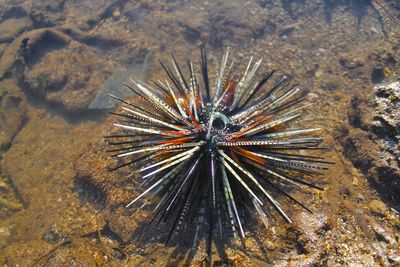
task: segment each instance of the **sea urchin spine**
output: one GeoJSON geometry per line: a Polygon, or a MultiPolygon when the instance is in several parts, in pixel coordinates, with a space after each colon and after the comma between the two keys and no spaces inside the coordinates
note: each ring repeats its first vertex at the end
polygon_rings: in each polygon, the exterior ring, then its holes
{"type": "Polygon", "coordinates": [[[165,244],[186,224],[194,224],[194,241],[195,245],[202,228],[207,231],[207,247],[210,254],[215,225],[218,225],[219,232],[225,231],[232,232],[234,236],[246,237],[242,223],[245,208],[256,212],[264,223],[268,226],[268,218],[265,203],[269,203],[288,223],[292,221],[275,198],[271,195],[271,191],[280,193],[305,209],[309,210],[306,206],[291,195],[287,189],[288,185],[321,188],[308,180],[310,175],[319,174],[330,163],[318,157],[305,155],[299,151],[321,149],[322,138],[307,136],[320,128],[288,128],[288,124],[300,118],[305,107],[300,105],[304,98],[297,86],[293,86],[287,76],[282,76],[267,90],[262,90],[273,75],[274,71],[265,73],[259,81],[255,80],[262,60],[253,63],[251,58],[241,79],[235,79],[232,74],[233,62],[228,64],[229,48],[222,58],[220,69],[216,76],[216,83],[212,87],[209,78],[206,52],[201,49],[201,81],[195,73],[192,62],[188,61],[188,78],[184,75],[175,58],[171,59],[173,69],[161,63],[169,79],[164,82],[158,80],[151,86],[142,82],[132,80],[132,85],[125,84],[134,94],[148,104],[146,107],[112,96],[123,103],[122,113],[111,113],[123,117],[123,122],[113,124],[123,131],[124,134],[109,136],[122,141],[110,143],[118,149],[110,149],[122,163],[111,170],[134,165],[136,172],[142,175],[145,191],[127,204],[127,208],[144,198],[150,199],[157,195],[162,196],[156,207],[151,222],[164,222],[172,225],[165,244]]]}

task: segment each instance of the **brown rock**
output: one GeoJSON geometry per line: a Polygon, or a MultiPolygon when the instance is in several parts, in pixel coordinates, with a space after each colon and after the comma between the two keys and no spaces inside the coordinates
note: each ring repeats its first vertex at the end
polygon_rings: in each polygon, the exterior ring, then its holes
{"type": "Polygon", "coordinates": [[[23,32],[32,28],[32,23],[30,19],[26,17],[21,17],[23,18],[12,18],[5,21],[0,24],[0,43],[6,42],[10,42],[23,32]]]}
{"type": "Polygon", "coordinates": [[[132,235],[138,226],[136,222],[135,221],[137,220],[135,215],[138,215],[134,213],[130,215],[127,214],[127,209],[124,207],[120,207],[108,215],[106,220],[111,231],[119,237],[124,242],[125,242],[129,241],[132,237],[132,235]]]}
{"type": "Polygon", "coordinates": [[[2,252],[6,263],[13,266],[20,265],[24,265],[26,266],[31,265],[41,257],[41,256],[46,255],[51,248],[50,244],[44,241],[40,240],[30,240],[20,243],[14,243],[6,247],[2,252]]]}
{"type": "Polygon", "coordinates": [[[30,16],[34,22],[35,26],[42,27],[49,27],[61,24],[65,19],[65,15],[63,12],[65,0],[43,0],[41,1],[36,1],[31,4],[30,16]]]}
{"type": "Polygon", "coordinates": [[[24,67],[27,60],[32,57],[34,53],[41,44],[48,42],[58,44],[66,44],[69,40],[68,36],[58,31],[46,29],[40,29],[38,30],[33,30],[22,35],[11,43],[4,51],[0,60],[0,78],[4,77],[5,75],[10,73],[15,67],[19,67],[19,71],[18,75],[22,75],[21,71],[22,71],[24,67]]]}
{"type": "Polygon", "coordinates": [[[14,81],[10,80],[4,80],[0,85],[0,114],[3,114],[0,117],[0,150],[5,150],[9,148],[13,139],[24,125],[27,119],[26,112],[25,100],[14,81]]]}
{"type": "Polygon", "coordinates": [[[378,200],[373,200],[369,203],[369,207],[371,211],[371,212],[377,215],[384,216],[386,214],[387,210],[386,206],[382,201],[378,200]]]}
{"type": "Polygon", "coordinates": [[[76,173],[75,180],[82,182],[94,188],[94,190],[99,191],[104,195],[106,206],[116,206],[122,203],[127,203],[132,200],[133,192],[127,189],[127,185],[132,185],[132,179],[127,176],[132,171],[128,168],[123,168],[115,172],[110,172],[107,170],[119,164],[106,153],[105,142],[101,142],[101,134],[99,134],[99,140],[95,140],[93,145],[87,147],[76,162],[75,165],[75,171],[76,173]],[[125,174],[120,173],[125,171],[125,174]]]}
{"type": "Polygon", "coordinates": [[[0,58],[1,56],[2,55],[4,51],[7,46],[7,44],[3,43],[4,44],[0,44],[0,58]]]}
{"type": "Polygon", "coordinates": [[[8,239],[10,238],[11,234],[11,232],[9,228],[7,227],[0,227],[0,248],[1,248],[5,247],[8,243],[8,239]]]}
{"type": "Polygon", "coordinates": [[[53,266],[66,266],[72,263],[78,266],[105,266],[105,261],[101,249],[90,242],[81,239],[77,239],[72,242],[64,242],[57,245],[53,245],[41,240],[30,240],[26,242],[15,243],[5,248],[4,253],[4,257],[8,265],[15,266],[20,265],[24,266],[37,265],[42,266],[43,264],[53,266]]]}
{"type": "Polygon", "coordinates": [[[78,43],[74,42],[64,48],[61,46],[57,49],[40,56],[38,60],[29,66],[25,71],[25,79],[34,94],[43,97],[45,101],[52,103],[58,103],[65,107],[68,111],[75,112],[85,110],[94,97],[97,90],[101,88],[106,76],[102,72],[105,68],[104,58],[94,51],[78,43]],[[73,51],[82,51],[79,55],[73,51]]]}
{"type": "Polygon", "coordinates": [[[56,29],[41,29],[28,32],[21,36],[6,48],[0,60],[0,78],[14,74],[20,83],[27,85],[25,89],[42,101],[51,106],[57,106],[58,110],[65,110],[72,113],[76,113],[85,110],[93,99],[108,75],[108,61],[98,48],[118,46],[122,44],[120,41],[96,35],[90,35],[71,28],[58,28],[56,29]]]}
{"type": "Polygon", "coordinates": [[[377,151],[373,148],[375,147],[375,143],[369,139],[367,133],[359,129],[353,129],[352,134],[342,139],[344,146],[344,153],[348,158],[352,158],[353,163],[356,167],[364,169],[369,169],[372,165],[372,159],[377,157],[377,151]]]}
{"type": "Polygon", "coordinates": [[[321,213],[311,214],[303,212],[296,217],[294,222],[294,226],[300,233],[299,237],[299,241],[307,252],[314,252],[318,250],[318,249],[322,247],[322,241],[320,237],[319,238],[319,233],[325,228],[330,228],[328,218],[325,214],[321,213]]]}
{"type": "Polygon", "coordinates": [[[346,68],[351,70],[354,69],[361,67],[365,64],[363,62],[361,59],[350,56],[343,56],[339,61],[342,66],[346,68]]]}

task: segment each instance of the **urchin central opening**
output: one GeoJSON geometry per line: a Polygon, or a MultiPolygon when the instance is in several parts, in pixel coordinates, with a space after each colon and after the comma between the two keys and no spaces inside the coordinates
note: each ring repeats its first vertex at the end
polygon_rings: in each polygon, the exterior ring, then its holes
{"type": "Polygon", "coordinates": [[[229,121],[229,118],[223,114],[221,113],[216,113],[214,119],[212,123],[212,128],[218,131],[221,131],[225,129],[229,121]]]}
{"type": "Polygon", "coordinates": [[[226,126],[224,121],[220,118],[216,118],[213,122],[213,123],[212,127],[217,130],[223,130],[225,127],[226,126]]]}

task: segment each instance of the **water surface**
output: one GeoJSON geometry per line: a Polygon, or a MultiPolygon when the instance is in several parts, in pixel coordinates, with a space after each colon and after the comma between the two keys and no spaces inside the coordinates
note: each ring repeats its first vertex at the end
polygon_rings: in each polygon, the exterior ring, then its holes
{"type": "Polygon", "coordinates": [[[163,247],[163,229],[149,236],[144,243],[137,241],[138,231],[151,214],[149,210],[138,212],[124,208],[124,204],[140,192],[137,181],[128,177],[129,170],[111,174],[106,169],[114,163],[105,153],[106,145],[102,137],[112,131],[113,119],[103,110],[90,107],[108,108],[103,92],[113,91],[112,84],[125,79],[128,71],[147,80],[166,78],[158,63],[159,58],[168,62],[173,53],[179,62],[191,58],[198,64],[200,57],[200,46],[208,49],[211,70],[216,70],[225,48],[231,48],[239,69],[243,69],[250,56],[264,59],[262,69],[278,69],[280,73],[289,73],[309,92],[308,99],[312,104],[303,124],[322,127],[326,145],[333,147],[325,156],[336,164],[323,176],[324,191],[294,192],[315,211],[311,215],[287,202],[285,207],[295,222],[288,226],[277,216],[273,216],[268,230],[260,226],[249,227],[244,246],[236,240],[227,237],[224,250],[214,247],[213,258],[215,266],[286,266],[291,263],[296,266],[379,265],[399,264],[399,235],[398,198],[388,191],[382,190],[380,176],[369,171],[372,165],[358,163],[360,153],[352,149],[371,143],[371,149],[364,154],[366,161],[374,162],[380,159],[376,138],[361,124],[354,123],[355,98],[361,109],[374,97],[373,85],[399,80],[400,5],[397,1],[383,0],[357,1],[305,0],[257,1],[125,1],[121,0],[81,1],[14,1],[0,2],[0,154],[0,263],[7,266],[114,265],[132,266],[199,265],[204,261],[204,243],[194,250],[177,246],[163,247]]]}

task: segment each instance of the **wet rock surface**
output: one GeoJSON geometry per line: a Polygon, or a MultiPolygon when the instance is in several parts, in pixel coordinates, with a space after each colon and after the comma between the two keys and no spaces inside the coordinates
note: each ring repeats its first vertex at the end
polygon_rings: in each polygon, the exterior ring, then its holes
{"type": "Polygon", "coordinates": [[[399,159],[400,107],[399,103],[400,89],[400,82],[396,81],[375,85],[373,88],[373,93],[371,98],[357,96],[352,99],[352,107],[349,113],[349,121],[355,127],[348,130],[343,130],[342,134],[345,138],[343,140],[346,156],[367,175],[384,196],[392,200],[397,209],[400,192],[400,163],[399,159]]]}
{"type": "MultiPolygon", "coordinates": [[[[105,80],[107,73],[107,69],[104,64],[101,54],[91,49],[74,42],[69,43],[69,45],[65,47],[61,41],[58,48],[47,48],[50,50],[43,55],[31,54],[32,62],[27,62],[29,67],[25,68],[24,75],[24,81],[28,87],[31,93],[47,102],[59,105],[63,107],[69,112],[75,113],[87,109],[89,103],[93,100],[95,93],[105,80]],[[55,69],[49,69],[48,66],[60,66],[55,69]],[[104,70],[100,72],[96,70],[104,70]]],[[[44,45],[47,41],[43,39],[43,43],[36,44],[43,49],[47,49],[44,45]]]]}
{"type": "Polygon", "coordinates": [[[14,19],[16,18],[7,19],[0,24],[0,43],[6,42],[10,42],[11,41],[23,32],[28,30],[32,28],[32,23],[30,19],[25,17],[21,18],[14,19]]]}
{"type": "Polygon", "coordinates": [[[24,95],[20,91],[16,83],[12,80],[4,80],[0,85],[0,108],[2,111],[0,118],[1,131],[0,134],[0,150],[5,150],[9,149],[15,136],[16,136],[28,119],[26,112],[26,101],[24,95]]]}
{"type": "Polygon", "coordinates": [[[65,2],[65,0],[45,0],[43,1],[37,1],[33,2],[30,8],[30,14],[29,14],[33,21],[36,27],[50,27],[62,24],[65,19],[65,14],[63,13],[65,2]]]}
{"type": "Polygon", "coordinates": [[[399,206],[399,160],[398,84],[400,56],[398,52],[399,34],[399,4],[395,1],[253,1],[127,1],[123,0],[77,1],[0,1],[0,265],[15,266],[62,266],[67,265],[88,266],[185,266],[206,264],[205,242],[191,250],[192,236],[177,236],[175,241],[188,245],[164,247],[166,229],[151,229],[146,236],[141,232],[151,217],[152,209],[124,208],[142,190],[140,178],[130,174],[139,166],[108,171],[121,162],[109,156],[106,136],[113,133],[111,125],[117,118],[100,116],[100,110],[88,110],[88,106],[111,107],[103,95],[115,92],[116,82],[128,78],[130,73],[144,78],[143,63],[150,52],[153,59],[148,65],[149,81],[166,77],[155,62],[159,59],[169,62],[172,53],[180,63],[191,57],[198,64],[200,46],[205,46],[209,53],[210,70],[217,69],[223,48],[230,46],[239,64],[248,61],[250,55],[263,59],[262,70],[278,69],[282,73],[291,73],[303,87],[309,88],[310,93],[307,98],[311,103],[305,123],[323,128],[326,145],[332,147],[328,157],[334,163],[321,182],[326,189],[309,193],[293,192],[297,198],[308,205],[314,213],[308,213],[288,202],[283,206],[295,223],[287,225],[274,214],[267,229],[255,219],[246,230],[246,238],[242,243],[228,235],[222,237],[227,245],[222,249],[213,244],[213,258],[215,266],[361,266],[366,264],[389,266],[399,264],[399,206]]]}
{"type": "Polygon", "coordinates": [[[48,29],[31,31],[21,36],[11,44],[3,54],[0,60],[2,68],[2,75],[16,75],[19,84],[27,94],[49,105],[58,105],[60,110],[64,109],[68,113],[78,113],[86,110],[107,77],[111,73],[107,68],[106,57],[103,56],[101,45],[114,42],[110,39],[104,38],[100,36],[91,36],[69,28],[53,29],[48,29]]]}

